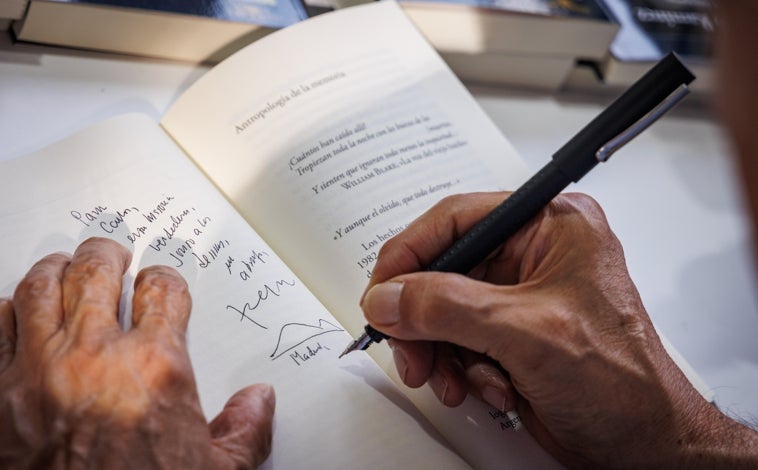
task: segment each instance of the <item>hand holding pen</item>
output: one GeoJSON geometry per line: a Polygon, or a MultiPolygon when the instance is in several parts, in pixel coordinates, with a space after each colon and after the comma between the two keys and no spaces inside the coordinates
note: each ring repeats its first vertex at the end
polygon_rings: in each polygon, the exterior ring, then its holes
{"type": "MultiPolygon", "coordinates": [[[[531,178],[483,217],[465,233],[461,233],[444,252],[438,253],[437,258],[419,267],[428,270],[465,274],[484,260],[492,251],[514,234],[533,218],[555,197],[572,182],[577,182],[599,163],[606,162],[612,154],[646,129],[688,94],[688,86],[695,78],[674,53],[669,53],[554,154],[551,160],[531,178]]],[[[349,345],[340,356],[359,350],[365,350],[373,343],[388,338],[387,334],[367,325],[364,332],[349,345]]]]}
{"type": "MultiPolygon", "coordinates": [[[[502,411],[513,409],[517,393],[525,399],[518,402],[525,422],[540,443],[564,461],[570,462],[573,454],[570,443],[574,437],[591,438],[578,424],[596,416],[605,443],[618,446],[630,429],[613,429],[613,422],[642,424],[627,416],[638,395],[622,388],[627,376],[648,373],[667,379],[644,391],[658,396],[664,403],[646,403],[652,416],[670,412],[672,393],[705,403],[680,374],[666,373],[676,368],[661,346],[625,267],[621,248],[608,227],[600,208],[586,197],[557,195],[650,125],[685,96],[693,75],[670,54],[558,151],[551,161],[513,194],[448,198],[383,246],[361,305],[369,322],[363,334],[349,345],[342,355],[365,348],[391,336],[398,373],[409,387],[428,383],[443,403],[455,407],[470,392],[502,411]],[[610,373],[621,381],[597,381],[604,389],[592,391],[592,383],[610,373]],[[515,391],[501,370],[509,372],[515,391]],[[634,370],[641,364],[652,368],[646,371],[634,370]]],[[[598,456],[597,462],[613,463],[612,453],[598,456]]]]}
{"type": "Polygon", "coordinates": [[[648,466],[667,468],[677,467],[664,450],[672,448],[682,429],[716,429],[725,418],[693,388],[664,350],[628,273],[620,243],[609,228],[601,209],[589,197],[576,194],[560,195],[538,215],[467,276],[451,273],[417,271],[500,202],[505,194],[481,193],[445,199],[384,245],[361,305],[371,326],[389,334],[396,366],[405,383],[413,388],[427,383],[442,403],[455,407],[469,393],[504,411],[516,407],[527,429],[544,448],[570,467],[608,468],[623,464],[633,468],[648,466]],[[500,374],[498,365],[509,372],[510,383],[500,374]]]}

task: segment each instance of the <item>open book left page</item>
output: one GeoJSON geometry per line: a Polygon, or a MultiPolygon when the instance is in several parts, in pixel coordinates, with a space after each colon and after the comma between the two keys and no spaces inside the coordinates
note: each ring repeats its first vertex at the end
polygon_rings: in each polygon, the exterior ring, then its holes
{"type": "Polygon", "coordinates": [[[0,295],[11,295],[17,282],[37,259],[56,251],[72,252],[81,241],[92,236],[110,237],[133,250],[133,262],[124,280],[120,322],[129,329],[133,278],[141,267],[157,264],[173,266],[186,278],[194,301],[187,336],[190,355],[195,371],[203,410],[210,420],[236,390],[255,382],[273,383],[277,397],[273,452],[265,465],[270,468],[340,468],[380,466],[384,468],[460,468],[466,466],[383,372],[365,354],[336,361],[338,353],[351,337],[163,132],[158,125],[145,116],[128,115],[99,124],[33,154],[0,164],[0,295]],[[255,310],[255,323],[243,318],[239,312],[226,306],[241,302],[255,310]]]}

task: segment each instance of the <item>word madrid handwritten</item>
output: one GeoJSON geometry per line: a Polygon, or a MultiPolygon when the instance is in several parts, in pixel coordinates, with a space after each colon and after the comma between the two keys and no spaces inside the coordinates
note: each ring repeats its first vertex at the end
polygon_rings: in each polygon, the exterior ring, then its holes
{"type": "Polygon", "coordinates": [[[319,342],[317,342],[315,347],[307,346],[305,350],[301,352],[297,350],[289,354],[289,357],[299,366],[305,362],[316,356],[320,351],[325,350],[331,350],[328,347],[323,345],[319,342]]]}

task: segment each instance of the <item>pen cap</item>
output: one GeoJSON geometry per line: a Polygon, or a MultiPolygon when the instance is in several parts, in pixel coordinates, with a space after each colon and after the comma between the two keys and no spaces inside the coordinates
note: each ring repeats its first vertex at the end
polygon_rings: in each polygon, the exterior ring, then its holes
{"type": "Polygon", "coordinates": [[[599,148],[625,131],[651,111],[682,85],[690,83],[696,78],[681,61],[675,53],[671,52],[662,59],[553,155],[553,159],[561,169],[572,181],[577,182],[599,162],[595,155],[599,148]]]}

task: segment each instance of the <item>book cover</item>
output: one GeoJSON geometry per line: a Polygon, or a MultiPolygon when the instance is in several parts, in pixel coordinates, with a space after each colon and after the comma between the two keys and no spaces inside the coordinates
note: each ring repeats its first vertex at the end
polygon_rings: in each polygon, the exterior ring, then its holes
{"type": "Polygon", "coordinates": [[[22,18],[24,14],[28,1],[29,0],[0,0],[0,19],[11,20],[16,20],[22,18]]]}
{"type": "Polygon", "coordinates": [[[110,7],[117,7],[140,10],[187,15],[233,22],[253,24],[277,28],[284,27],[307,18],[304,6],[298,2],[275,0],[196,0],[192,1],[184,0],[47,0],[55,3],[110,7]]]}
{"type": "Polygon", "coordinates": [[[529,14],[562,18],[573,18],[594,20],[602,22],[610,22],[615,21],[602,4],[595,0],[412,0],[418,2],[464,5],[513,13],[529,14]]]}
{"type": "Polygon", "coordinates": [[[618,19],[621,27],[610,47],[610,53],[600,66],[605,84],[612,86],[625,86],[634,82],[667,53],[671,51],[676,52],[697,77],[691,88],[695,92],[708,92],[713,86],[714,77],[711,62],[712,37],[714,28],[714,20],[710,12],[710,0],[604,0],[611,11],[618,19]]]}
{"type": "Polygon", "coordinates": [[[577,59],[601,60],[607,55],[610,44],[618,30],[618,25],[613,16],[599,0],[401,0],[400,4],[425,37],[442,55],[457,74],[464,80],[558,90],[577,59]],[[513,66],[514,61],[521,65],[513,66]]]}
{"type": "Polygon", "coordinates": [[[691,60],[706,61],[710,56],[714,22],[709,12],[710,8],[710,0],[606,0],[609,7],[620,21],[621,28],[611,47],[611,52],[616,59],[624,61],[656,61],[670,51],[674,51],[684,58],[691,60]]]}
{"type": "Polygon", "coordinates": [[[12,25],[18,40],[46,44],[181,61],[215,63],[248,44],[274,31],[301,21],[309,17],[301,0],[161,0],[157,1],[137,0],[31,0],[25,19],[12,25]]]}

